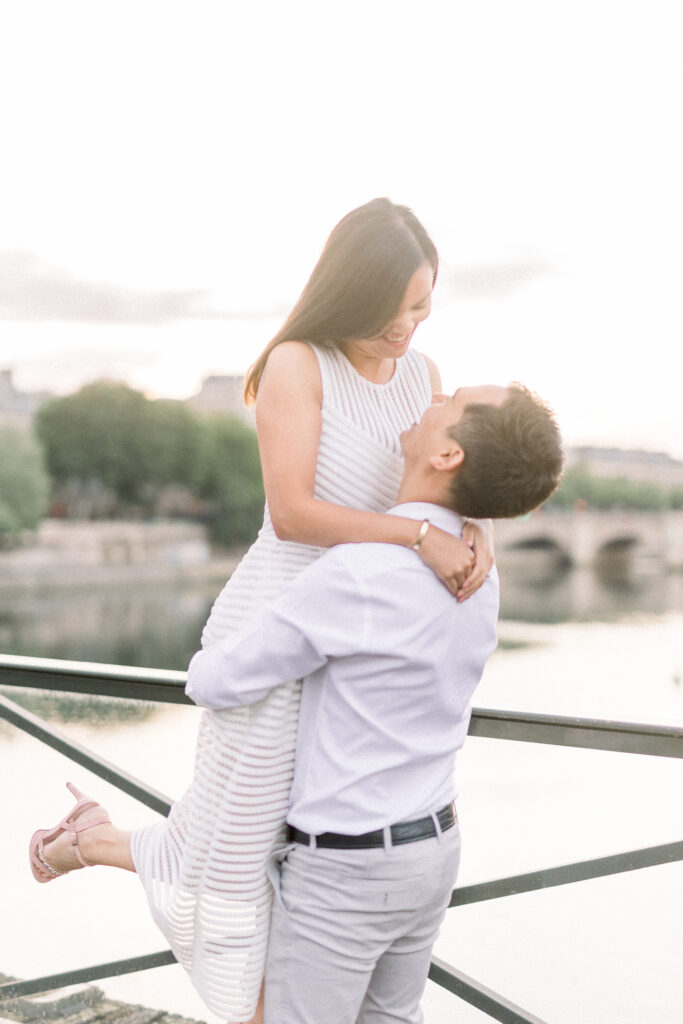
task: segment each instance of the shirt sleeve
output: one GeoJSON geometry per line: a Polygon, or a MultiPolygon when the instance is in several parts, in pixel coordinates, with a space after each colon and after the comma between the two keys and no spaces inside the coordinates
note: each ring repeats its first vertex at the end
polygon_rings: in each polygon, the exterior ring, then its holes
{"type": "Polygon", "coordinates": [[[188,669],[186,692],[195,704],[216,710],[249,704],[263,699],[272,688],[311,674],[329,659],[358,652],[365,634],[366,605],[360,583],[332,549],[307,568],[276,602],[261,610],[245,631],[220,641],[195,654],[188,669]]]}

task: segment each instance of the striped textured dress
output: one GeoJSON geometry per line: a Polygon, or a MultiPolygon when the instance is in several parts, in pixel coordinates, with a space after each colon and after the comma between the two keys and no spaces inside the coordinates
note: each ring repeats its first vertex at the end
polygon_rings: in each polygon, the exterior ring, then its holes
{"type": "MultiPolygon", "coordinates": [[[[270,851],[282,838],[292,776],[301,683],[295,681],[276,689],[258,704],[224,711],[204,711],[201,719],[192,784],[164,821],[133,833],[131,848],[134,864],[146,891],[153,917],[208,1007],[228,1021],[245,1021],[253,1015],[263,975],[272,895],[264,867],[270,851]]],[[[422,355],[410,350],[397,361],[393,378],[382,386],[361,377],[339,349],[316,347],[323,392],[322,427],[315,478],[315,497],[325,501],[376,512],[385,511],[395,503],[402,471],[399,434],[420,418],[432,398],[428,370],[422,355]]],[[[263,525],[256,540],[216,600],[201,639],[205,647],[246,626],[254,614],[283,590],[323,549],[277,539],[266,507],[263,525]]]]}

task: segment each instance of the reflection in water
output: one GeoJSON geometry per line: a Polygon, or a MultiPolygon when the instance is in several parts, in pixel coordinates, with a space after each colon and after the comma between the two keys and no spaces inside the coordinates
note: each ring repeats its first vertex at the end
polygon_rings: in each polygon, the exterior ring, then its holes
{"type": "MultiPolygon", "coordinates": [[[[179,583],[165,589],[147,584],[134,588],[122,587],[99,590],[0,592],[0,649],[3,653],[146,667],[184,670],[200,643],[201,632],[220,585],[214,581],[179,583]]],[[[633,614],[660,615],[683,610],[683,575],[672,573],[619,574],[613,562],[599,571],[587,569],[567,570],[541,552],[529,552],[499,567],[501,582],[501,618],[520,622],[543,623],[614,621],[633,614]]]]}
{"type": "Polygon", "coordinates": [[[83,722],[95,727],[110,727],[115,724],[141,723],[151,718],[157,709],[156,705],[148,702],[37,690],[20,687],[0,687],[0,693],[26,710],[45,720],[63,723],[83,722]]]}
{"type": "Polygon", "coordinates": [[[534,555],[527,566],[522,559],[499,567],[501,583],[501,618],[525,622],[548,623],[602,621],[614,621],[633,614],[663,615],[669,612],[683,610],[683,576],[659,570],[657,574],[646,572],[640,574],[619,572],[620,563],[608,562],[597,570],[583,569],[565,570],[536,560],[534,555]]]}
{"type": "MultiPolygon", "coordinates": [[[[0,591],[0,649],[3,653],[183,670],[200,642],[201,631],[220,584],[203,582],[177,583],[172,590],[146,584],[133,589],[124,587],[85,591],[77,590],[8,593],[0,591]]],[[[501,619],[512,620],[508,629],[501,628],[499,651],[513,655],[549,643],[549,636],[539,634],[525,624],[616,623],[636,615],[657,618],[683,610],[683,575],[634,574],[625,581],[589,569],[566,571],[536,552],[525,552],[525,558],[501,565],[501,619]]],[[[7,695],[41,717],[62,722],[86,722],[95,726],[142,721],[155,714],[155,706],[129,701],[8,688],[7,695]]],[[[682,670],[676,662],[668,678],[682,670]]]]}
{"type": "Polygon", "coordinates": [[[200,643],[201,631],[219,587],[215,582],[196,584],[178,584],[171,588],[143,584],[134,588],[110,587],[106,589],[31,591],[9,593],[0,591],[0,651],[11,654],[179,670],[184,670],[200,643]]]}
{"type": "MultiPolygon", "coordinates": [[[[184,670],[200,644],[201,631],[220,585],[212,583],[177,584],[173,590],[145,584],[135,588],[115,587],[99,590],[67,590],[0,592],[0,651],[9,654],[155,668],[184,670]]],[[[142,722],[154,716],[157,709],[153,703],[8,687],[0,691],[11,700],[44,719],[63,723],[82,722],[97,727],[142,722]]],[[[2,729],[2,735],[14,736],[16,731],[2,729]]]]}

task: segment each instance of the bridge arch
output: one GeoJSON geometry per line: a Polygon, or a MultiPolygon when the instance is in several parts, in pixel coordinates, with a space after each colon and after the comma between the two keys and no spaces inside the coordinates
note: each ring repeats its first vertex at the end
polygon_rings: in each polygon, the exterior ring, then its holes
{"type": "Polygon", "coordinates": [[[524,552],[544,554],[554,561],[558,567],[568,567],[571,563],[571,557],[566,546],[558,541],[556,537],[546,533],[537,533],[526,537],[522,537],[508,544],[506,550],[510,552],[524,552]]]}
{"type": "Polygon", "coordinates": [[[644,513],[623,511],[603,512],[595,510],[557,510],[552,508],[539,510],[526,519],[496,521],[496,543],[501,556],[515,553],[517,558],[537,552],[539,560],[542,555],[560,558],[562,554],[574,565],[587,567],[610,559],[633,563],[643,558],[673,568],[683,568],[683,510],[660,513],[644,513]]]}

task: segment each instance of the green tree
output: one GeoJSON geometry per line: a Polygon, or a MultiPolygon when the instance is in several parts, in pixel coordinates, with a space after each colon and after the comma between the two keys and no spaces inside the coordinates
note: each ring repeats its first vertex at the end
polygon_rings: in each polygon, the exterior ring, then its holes
{"type": "Polygon", "coordinates": [[[677,486],[670,491],[669,498],[669,505],[672,509],[677,510],[683,509],[683,487],[677,486]]]}
{"type": "Polygon", "coordinates": [[[225,415],[211,415],[202,420],[203,433],[202,476],[199,493],[206,502],[208,523],[214,540],[226,545],[247,543],[253,540],[261,523],[264,500],[264,495],[256,434],[253,430],[235,418],[225,415]]]}
{"type": "Polygon", "coordinates": [[[551,499],[549,504],[559,507],[572,507],[577,500],[585,501],[588,506],[601,510],[610,510],[620,508],[647,511],[656,511],[669,507],[675,507],[676,491],[669,492],[661,485],[632,480],[625,477],[594,477],[584,463],[576,463],[565,472],[560,486],[551,499]]]}
{"type": "Polygon", "coordinates": [[[55,400],[40,409],[37,419],[37,429],[45,449],[50,473],[57,488],[78,481],[85,486],[95,481],[112,493],[123,507],[135,506],[151,513],[162,488],[174,483],[196,492],[201,476],[199,461],[202,445],[202,429],[197,417],[181,402],[168,400],[150,401],[142,394],[121,383],[101,381],[86,386],[74,395],[55,400]]]}
{"type": "Polygon", "coordinates": [[[13,538],[23,529],[36,529],[46,510],[49,493],[49,481],[40,447],[32,433],[10,425],[1,425],[0,430],[0,537],[13,538]]]}
{"type": "Polygon", "coordinates": [[[203,503],[204,516],[216,541],[225,544],[241,544],[253,539],[260,523],[264,498],[255,431],[230,415],[197,416],[184,403],[170,400],[153,401],[123,384],[100,381],[42,407],[37,418],[37,429],[44,445],[49,469],[56,486],[67,489],[76,482],[83,493],[103,488],[115,496],[121,508],[153,512],[164,487],[179,486],[203,503]]]}
{"type": "Polygon", "coordinates": [[[148,465],[148,478],[161,486],[172,483],[184,485],[193,490],[199,486],[202,476],[200,462],[203,444],[201,421],[182,401],[164,399],[146,403],[144,420],[145,442],[148,465]]]}
{"type": "Polygon", "coordinates": [[[41,408],[37,415],[37,432],[44,446],[50,474],[57,483],[65,483],[74,479],[82,481],[97,480],[110,489],[123,501],[135,502],[148,478],[150,461],[145,436],[147,400],[144,395],[120,383],[101,381],[86,386],[75,394],[52,401],[41,408]]]}
{"type": "Polygon", "coordinates": [[[171,485],[177,485],[196,495],[202,479],[201,459],[203,446],[203,434],[201,421],[183,402],[171,400],[158,400],[145,403],[141,426],[144,436],[143,448],[144,478],[138,489],[138,499],[144,499],[144,504],[152,509],[161,491],[171,485]]]}

